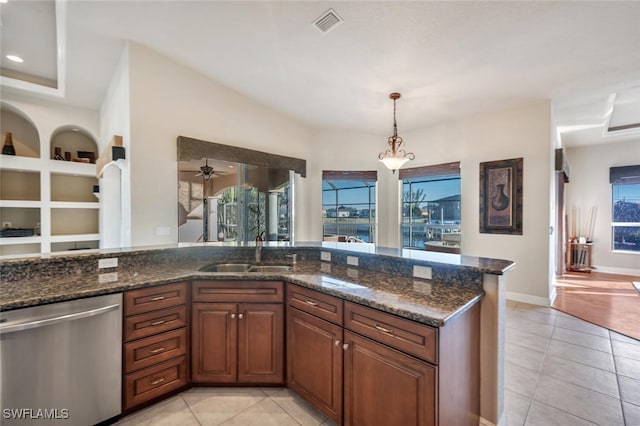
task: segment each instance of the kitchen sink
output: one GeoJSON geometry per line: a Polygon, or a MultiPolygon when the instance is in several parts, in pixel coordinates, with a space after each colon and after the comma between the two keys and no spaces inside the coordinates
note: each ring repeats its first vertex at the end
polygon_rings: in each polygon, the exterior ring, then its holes
{"type": "Polygon", "coordinates": [[[237,263],[239,264],[233,263],[226,263],[224,264],[213,264],[204,266],[199,269],[199,271],[204,272],[245,272],[249,270],[252,266],[251,264],[237,263]]]}
{"type": "Polygon", "coordinates": [[[289,265],[255,265],[257,266],[253,266],[246,272],[280,272],[289,271],[293,268],[289,265]]]}

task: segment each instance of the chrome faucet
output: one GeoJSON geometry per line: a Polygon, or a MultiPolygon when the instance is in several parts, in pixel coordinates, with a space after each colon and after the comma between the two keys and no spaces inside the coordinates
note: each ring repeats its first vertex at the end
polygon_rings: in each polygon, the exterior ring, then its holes
{"type": "Polygon", "coordinates": [[[258,236],[257,234],[255,241],[256,245],[255,254],[255,262],[257,263],[261,263],[262,259],[262,254],[263,238],[265,231],[262,231],[258,236]]]}

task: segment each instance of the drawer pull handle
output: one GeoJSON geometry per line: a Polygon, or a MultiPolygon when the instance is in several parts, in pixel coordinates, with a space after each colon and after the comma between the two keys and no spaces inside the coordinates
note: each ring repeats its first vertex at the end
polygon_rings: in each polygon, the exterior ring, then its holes
{"type": "Polygon", "coordinates": [[[150,381],[150,385],[156,385],[161,383],[165,381],[166,379],[166,377],[162,377],[162,378],[157,379],[151,382],[150,381]]]}
{"type": "Polygon", "coordinates": [[[244,318],[244,314],[242,313],[241,312],[238,316],[239,319],[243,319],[244,318]]]}
{"type": "Polygon", "coordinates": [[[164,324],[166,321],[165,319],[161,319],[163,320],[156,321],[150,324],[153,326],[156,326],[164,324]]]}
{"type": "Polygon", "coordinates": [[[156,354],[162,352],[166,349],[166,347],[162,347],[154,350],[149,351],[149,353],[154,354],[156,354]]]}
{"type": "Polygon", "coordinates": [[[306,300],[305,303],[312,306],[318,306],[318,303],[316,302],[314,302],[310,300],[306,300]]]}
{"type": "Polygon", "coordinates": [[[157,296],[150,299],[152,301],[157,301],[164,300],[165,298],[165,296],[157,296]]]}
{"type": "Polygon", "coordinates": [[[390,330],[380,326],[376,324],[375,323],[375,328],[381,332],[386,334],[393,335],[394,330],[390,330]]]}

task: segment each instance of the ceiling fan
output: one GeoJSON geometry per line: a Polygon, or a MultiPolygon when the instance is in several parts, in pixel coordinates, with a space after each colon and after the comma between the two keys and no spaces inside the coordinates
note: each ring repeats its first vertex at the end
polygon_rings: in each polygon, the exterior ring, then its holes
{"type": "Polygon", "coordinates": [[[208,159],[205,158],[205,165],[200,167],[201,172],[200,170],[195,176],[202,176],[204,180],[208,180],[212,178],[214,174],[221,174],[219,173],[214,171],[213,167],[209,166],[208,163],[208,159]]]}

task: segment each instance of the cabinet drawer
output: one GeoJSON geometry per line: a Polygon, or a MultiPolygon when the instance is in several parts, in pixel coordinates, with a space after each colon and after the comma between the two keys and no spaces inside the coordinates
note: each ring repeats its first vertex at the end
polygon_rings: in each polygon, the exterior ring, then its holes
{"type": "Polygon", "coordinates": [[[152,311],[162,309],[167,307],[185,304],[187,299],[186,296],[187,288],[185,283],[172,284],[129,291],[124,293],[124,315],[128,316],[152,311]]]}
{"type": "Polygon", "coordinates": [[[185,356],[179,356],[179,357],[125,376],[125,410],[165,394],[171,391],[179,389],[187,384],[187,365],[185,356]]]}
{"type": "Polygon", "coordinates": [[[295,307],[303,311],[311,314],[341,326],[343,322],[343,301],[336,297],[332,296],[313,290],[302,287],[296,285],[288,284],[287,291],[287,301],[288,305],[295,307]]]}
{"type": "Polygon", "coordinates": [[[389,314],[345,301],[345,320],[344,327],[365,336],[409,354],[437,364],[437,329],[389,314]]]}
{"type": "Polygon", "coordinates": [[[161,310],[128,317],[124,318],[124,341],[129,341],[153,335],[159,333],[171,330],[185,326],[187,322],[186,317],[186,307],[183,305],[168,308],[161,310]]]}
{"type": "Polygon", "coordinates": [[[125,358],[125,373],[130,373],[137,370],[151,366],[186,353],[187,343],[187,337],[186,328],[182,328],[177,330],[167,332],[156,335],[125,344],[124,348],[125,358]]]}
{"type": "Polygon", "coordinates": [[[280,281],[194,281],[192,285],[192,298],[194,302],[283,302],[283,283],[280,281]]]}

